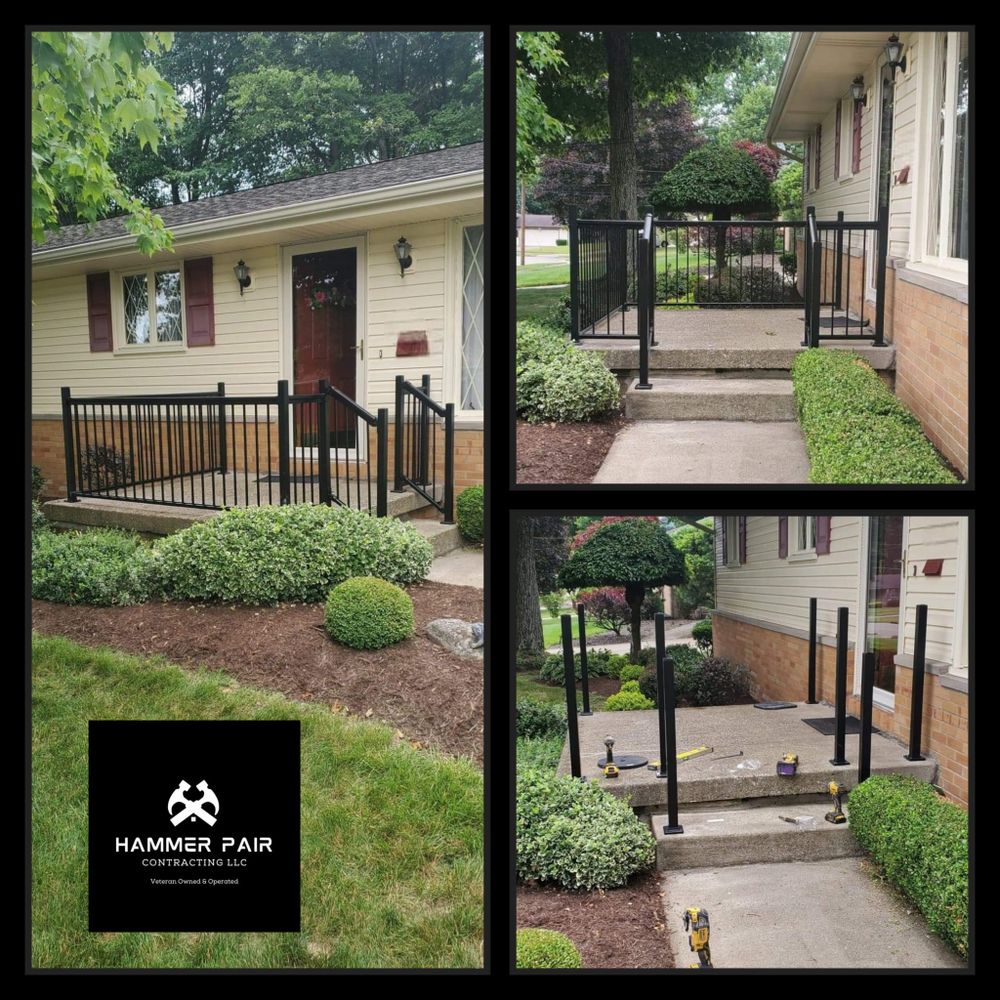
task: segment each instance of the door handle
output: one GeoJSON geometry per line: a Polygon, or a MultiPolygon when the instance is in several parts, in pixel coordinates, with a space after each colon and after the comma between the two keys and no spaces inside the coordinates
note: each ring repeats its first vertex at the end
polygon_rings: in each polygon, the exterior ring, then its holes
{"type": "Polygon", "coordinates": [[[356,345],[354,345],[353,350],[360,352],[359,356],[360,360],[364,361],[364,341],[363,339],[356,345]]]}

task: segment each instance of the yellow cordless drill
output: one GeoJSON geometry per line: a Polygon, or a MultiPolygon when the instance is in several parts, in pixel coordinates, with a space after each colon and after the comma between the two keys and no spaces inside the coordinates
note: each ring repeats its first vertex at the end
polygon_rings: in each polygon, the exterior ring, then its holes
{"type": "Polygon", "coordinates": [[[826,813],[824,818],[828,822],[835,824],[841,824],[847,822],[847,818],[842,810],[841,795],[848,790],[834,781],[830,781],[827,789],[829,793],[833,798],[834,807],[832,811],[826,813]]]}
{"type": "Polygon", "coordinates": [[[690,966],[694,968],[712,968],[709,945],[709,937],[710,929],[708,912],[700,907],[687,907],[683,917],[684,930],[689,932],[689,942],[691,950],[697,953],[700,964],[690,966]]]}

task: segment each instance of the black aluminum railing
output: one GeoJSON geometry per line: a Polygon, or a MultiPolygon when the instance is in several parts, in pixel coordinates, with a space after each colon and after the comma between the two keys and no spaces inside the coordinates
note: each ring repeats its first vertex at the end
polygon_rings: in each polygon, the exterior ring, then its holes
{"type": "Polygon", "coordinates": [[[89,497],[205,509],[298,503],[338,504],[386,516],[388,503],[388,409],[380,409],[375,416],[324,381],[318,393],[291,395],[287,381],[281,380],[274,395],[227,396],[222,382],[214,392],[73,398],[68,386],[61,389],[68,500],[89,497]]]}
{"type": "Polygon", "coordinates": [[[638,243],[636,258],[636,269],[638,281],[637,328],[639,339],[640,365],[640,377],[636,385],[636,389],[651,389],[652,385],[649,381],[649,351],[654,344],[655,292],[651,277],[655,269],[655,243],[653,237],[654,228],[652,216],[648,213],[644,220],[638,243]]]}
{"type": "Polygon", "coordinates": [[[442,523],[454,524],[454,403],[440,404],[431,398],[430,376],[425,374],[419,387],[407,381],[404,376],[397,376],[395,382],[394,489],[398,492],[407,486],[443,513],[442,523]]]}

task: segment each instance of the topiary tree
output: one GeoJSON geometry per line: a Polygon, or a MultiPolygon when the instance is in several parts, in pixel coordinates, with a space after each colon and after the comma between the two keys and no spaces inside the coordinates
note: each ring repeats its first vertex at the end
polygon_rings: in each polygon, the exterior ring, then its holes
{"type": "Polygon", "coordinates": [[[627,518],[603,526],[572,552],[560,573],[560,584],[565,587],[624,586],[626,600],[631,610],[631,643],[630,660],[639,662],[641,643],[641,616],[643,599],[647,588],[685,583],[686,574],[683,556],[675,547],[668,533],[658,523],[636,518],[627,518]]]}
{"type": "MultiPolygon", "coordinates": [[[[703,144],[690,152],[658,182],[649,196],[657,215],[674,215],[687,212],[710,212],[714,221],[731,219],[734,213],[770,212],[774,210],[769,180],[752,155],[744,150],[716,142],[703,144]]],[[[716,262],[720,270],[726,266],[726,228],[721,226],[716,233],[716,262]]]]}

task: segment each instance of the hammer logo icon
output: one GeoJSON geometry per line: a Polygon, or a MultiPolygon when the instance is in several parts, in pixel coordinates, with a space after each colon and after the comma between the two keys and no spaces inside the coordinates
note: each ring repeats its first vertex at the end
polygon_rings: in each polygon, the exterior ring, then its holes
{"type": "Polygon", "coordinates": [[[219,800],[206,781],[202,780],[195,787],[202,793],[201,798],[195,801],[190,801],[184,795],[192,786],[182,779],[177,788],[172,792],[168,804],[168,811],[171,815],[171,823],[176,826],[190,816],[193,823],[197,816],[211,826],[215,825],[219,811],[219,800]],[[214,809],[214,814],[205,810],[204,805],[212,805],[214,809]],[[174,807],[179,804],[184,807],[174,814],[174,807]]]}

